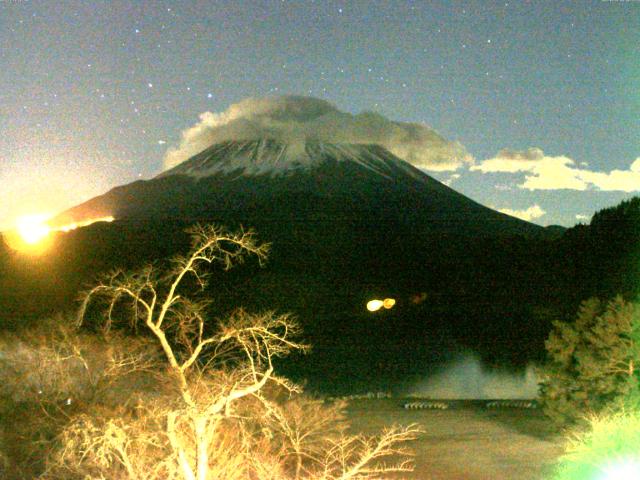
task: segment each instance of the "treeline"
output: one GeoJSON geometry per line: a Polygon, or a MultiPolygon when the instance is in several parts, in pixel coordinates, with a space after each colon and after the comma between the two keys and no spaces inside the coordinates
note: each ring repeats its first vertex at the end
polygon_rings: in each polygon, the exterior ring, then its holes
{"type": "MultiPolygon", "coordinates": [[[[544,344],[554,320],[571,320],[583,300],[593,297],[608,299],[618,294],[630,300],[640,292],[640,197],[596,213],[590,225],[581,225],[547,236],[486,237],[418,232],[388,217],[382,223],[364,222],[346,225],[339,216],[309,222],[303,219],[261,220],[259,214],[249,220],[217,212],[212,221],[235,229],[241,224],[253,226],[272,246],[267,266],[250,265],[227,276],[208,293],[216,303],[222,295],[229,309],[241,306],[295,313],[315,351],[306,358],[286,361],[292,376],[320,379],[333,389],[360,382],[362,386],[425,373],[456,349],[474,349],[489,363],[518,366],[544,358],[544,344]],[[392,310],[371,314],[364,307],[368,299],[394,297],[398,303],[392,310]]],[[[0,252],[0,316],[4,329],[60,311],[75,309],[78,290],[92,281],[97,273],[117,267],[131,269],[151,261],[161,266],[169,257],[190,247],[185,229],[196,219],[134,221],[122,219],[111,224],[99,224],[64,235],[53,247],[50,255],[32,260],[5,250],[0,252]]]]}

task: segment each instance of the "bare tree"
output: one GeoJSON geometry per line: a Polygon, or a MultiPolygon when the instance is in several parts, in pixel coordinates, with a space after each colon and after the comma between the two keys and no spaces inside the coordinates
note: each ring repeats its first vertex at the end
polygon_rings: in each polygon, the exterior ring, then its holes
{"type": "Polygon", "coordinates": [[[107,335],[126,311],[126,321],[135,330],[145,328],[158,341],[166,361],[166,378],[170,379],[164,392],[132,409],[81,415],[63,432],[60,449],[51,459],[45,478],[105,478],[202,480],[255,478],[260,480],[288,478],[331,479],[369,478],[393,471],[406,471],[410,465],[404,461],[391,466],[369,466],[383,457],[407,453],[392,446],[416,437],[416,427],[386,431],[378,441],[332,434],[335,429],[328,424],[337,417],[332,409],[320,425],[326,435],[300,421],[301,412],[288,412],[266,394],[269,384],[290,394],[301,391],[299,387],[274,373],[274,359],[308,347],[297,340],[301,329],[293,317],[272,312],[252,314],[240,309],[212,329],[206,327],[207,302],[187,297],[189,287],[205,288],[208,280],[207,266],[216,263],[227,269],[253,254],[261,263],[266,259],[268,245],[258,242],[252,230],[231,234],[213,226],[196,226],[191,231],[193,238],[192,248],[187,256],[174,259],[171,268],[162,275],[150,265],[134,273],[113,272],[84,294],[77,324],[85,323],[90,310],[99,304],[103,313],[101,325],[107,335]],[[294,458],[293,468],[287,467],[290,458],[294,458]]]}
{"type": "Polygon", "coordinates": [[[140,322],[151,331],[162,347],[172,376],[176,381],[182,405],[166,414],[166,436],[185,479],[204,480],[209,476],[209,447],[223,418],[232,414],[233,402],[249,395],[259,396],[262,388],[271,380],[293,389],[287,381],[274,375],[273,358],[304,347],[292,339],[299,331],[298,325],[288,316],[272,314],[251,315],[239,310],[211,336],[205,336],[205,303],[190,300],[179,291],[186,276],[191,276],[201,288],[205,287],[207,279],[202,265],[220,262],[226,270],[249,254],[254,254],[262,262],[266,257],[268,246],[257,242],[252,231],[247,231],[236,234],[228,234],[214,226],[198,226],[192,229],[193,243],[190,256],[175,259],[172,268],[163,279],[157,278],[152,267],[147,267],[133,274],[114,272],[86,294],[79,312],[79,322],[83,321],[90,302],[98,295],[107,301],[106,330],[111,328],[114,311],[120,301],[127,301],[131,307],[130,323],[135,329],[140,322]],[[232,376],[224,383],[197,381],[191,381],[192,375],[201,376],[200,363],[204,357],[209,366],[214,365],[221,357],[227,360],[231,351],[240,351],[244,357],[243,361],[238,360],[232,376]],[[184,435],[186,425],[190,430],[191,443],[184,435]]]}
{"type": "Polygon", "coordinates": [[[317,400],[303,399],[286,403],[280,411],[273,416],[274,423],[271,430],[282,435],[283,454],[285,461],[291,457],[294,461],[291,476],[296,479],[321,480],[338,480],[383,478],[393,474],[413,471],[412,452],[401,444],[415,440],[421,431],[416,425],[386,428],[378,437],[346,434],[346,424],[343,410],[347,404],[343,401],[338,401],[328,405],[317,400]]]}
{"type": "Polygon", "coordinates": [[[378,479],[393,473],[409,472],[413,470],[413,464],[410,459],[412,453],[408,448],[400,446],[406,442],[416,439],[421,431],[415,424],[407,427],[391,427],[386,429],[377,437],[368,437],[361,435],[343,437],[328,450],[323,463],[325,467],[324,472],[315,478],[325,480],[378,479]],[[386,460],[400,458],[396,463],[386,464],[386,460]]]}

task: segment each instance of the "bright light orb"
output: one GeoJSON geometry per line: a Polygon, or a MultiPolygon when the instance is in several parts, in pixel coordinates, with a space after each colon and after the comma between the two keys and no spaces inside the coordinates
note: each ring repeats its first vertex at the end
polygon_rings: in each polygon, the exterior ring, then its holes
{"type": "Polygon", "coordinates": [[[366,305],[367,310],[371,312],[376,312],[382,308],[386,309],[390,309],[396,304],[396,300],[392,298],[385,298],[384,300],[374,299],[369,301],[366,305]]]}
{"type": "Polygon", "coordinates": [[[16,230],[24,242],[28,245],[35,245],[37,244],[49,236],[51,229],[46,223],[48,217],[45,215],[27,215],[19,218],[16,223],[16,230]]]}
{"type": "Polygon", "coordinates": [[[600,480],[635,480],[640,479],[640,462],[637,460],[627,460],[618,462],[612,464],[603,469],[603,474],[600,478],[600,480]]]}
{"type": "Polygon", "coordinates": [[[375,300],[370,300],[366,305],[367,310],[371,312],[373,312],[377,311],[381,308],[382,308],[384,303],[382,300],[374,299],[375,300]]]}

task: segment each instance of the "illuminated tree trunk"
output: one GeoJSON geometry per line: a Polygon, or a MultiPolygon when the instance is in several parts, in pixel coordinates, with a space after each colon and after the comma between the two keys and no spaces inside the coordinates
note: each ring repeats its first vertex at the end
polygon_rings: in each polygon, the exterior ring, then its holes
{"type": "Polygon", "coordinates": [[[208,475],[209,466],[208,451],[208,437],[206,434],[206,418],[196,418],[194,421],[197,455],[197,480],[206,480],[208,475]]]}
{"type": "Polygon", "coordinates": [[[177,414],[176,412],[170,412],[167,417],[167,434],[171,445],[178,458],[178,463],[183,474],[184,480],[196,480],[196,477],[190,465],[184,450],[181,446],[177,437],[176,430],[176,425],[175,425],[177,414]]]}

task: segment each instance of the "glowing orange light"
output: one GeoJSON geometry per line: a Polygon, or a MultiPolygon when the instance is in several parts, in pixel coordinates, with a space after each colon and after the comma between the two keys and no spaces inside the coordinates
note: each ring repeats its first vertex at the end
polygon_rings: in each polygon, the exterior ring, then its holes
{"type": "Polygon", "coordinates": [[[392,298],[387,298],[383,300],[383,307],[386,309],[390,309],[396,304],[396,300],[392,298]]]}

